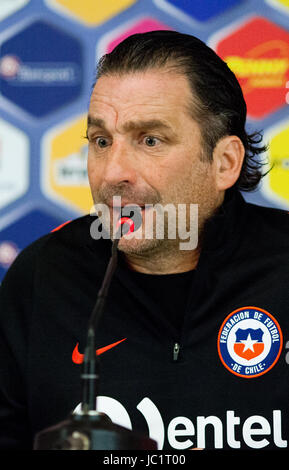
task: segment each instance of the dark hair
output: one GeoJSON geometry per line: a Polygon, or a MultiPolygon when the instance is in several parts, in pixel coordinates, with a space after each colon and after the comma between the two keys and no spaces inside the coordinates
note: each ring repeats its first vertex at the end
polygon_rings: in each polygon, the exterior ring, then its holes
{"type": "Polygon", "coordinates": [[[248,135],[245,129],[247,109],[241,88],[237,79],[227,65],[215,52],[199,39],[193,36],[173,31],[164,30],[137,34],[130,36],[116,46],[112,52],[103,56],[99,61],[96,80],[101,76],[115,74],[123,75],[128,73],[143,71],[154,68],[166,67],[186,76],[189,81],[192,91],[192,116],[200,126],[202,134],[202,142],[206,157],[212,159],[213,150],[219,139],[227,135],[237,135],[241,140],[245,149],[245,156],[240,175],[235,185],[239,190],[250,191],[255,190],[262,177],[261,168],[264,164],[256,157],[267,149],[266,145],[259,146],[262,140],[262,136],[259,131],[248,135]]]}

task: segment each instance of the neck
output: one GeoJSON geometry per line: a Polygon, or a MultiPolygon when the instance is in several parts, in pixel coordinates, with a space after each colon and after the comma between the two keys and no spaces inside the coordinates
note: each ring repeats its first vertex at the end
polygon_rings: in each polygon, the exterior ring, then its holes
{"type": "Polygon", "coordinates": [[[125,254],[124,260],[129,269],[148,274],[160,274],[158,275],[166,274],[181,273],[195,269],[198,263],[200,252],[199,246],[195,250],[189,251],[173,250],[164,252],[145,254],[125,254]]]}

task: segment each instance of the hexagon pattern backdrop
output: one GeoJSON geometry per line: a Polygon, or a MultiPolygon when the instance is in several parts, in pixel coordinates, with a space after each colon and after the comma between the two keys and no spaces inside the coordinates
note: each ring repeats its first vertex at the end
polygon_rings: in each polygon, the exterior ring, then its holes
{"type": "Polygon", "coordinates": [[[0,274],[0,282],[14,259],[25,246],[64,222],[89,212],[92,205],[86,170],[87,150],[85,136],[86,116],[97,60],[130,34],[158,29],[171,29],[197,36],[213,48],[228,64],[235,73],[243,89],[248,107],[248,130],[263,130],[265,140],[270,146],[267,155],[268,167],[274,167],[264,179],[258,191],[244,195],[247,200],[258,204],[289,209],[289,0],[0,0],[0,274]]]}

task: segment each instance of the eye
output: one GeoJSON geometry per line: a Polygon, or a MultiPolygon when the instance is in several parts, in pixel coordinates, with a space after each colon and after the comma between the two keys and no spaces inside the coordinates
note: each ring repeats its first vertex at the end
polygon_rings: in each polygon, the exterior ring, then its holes
{"type": "Polygon", "coordinates": [[[96,145],[100,148],[104,148],[108,146],[109,144],[109,142],[107,138],[103,137],[97,137],[95,140],[96,145]]]}
{"type": "Polygon", "coordinates": [[[144,139],[145,144],[150,147],[153,147],[157,145],[160,141],[161,140],[153,136],[146,136],[144,139]]]}

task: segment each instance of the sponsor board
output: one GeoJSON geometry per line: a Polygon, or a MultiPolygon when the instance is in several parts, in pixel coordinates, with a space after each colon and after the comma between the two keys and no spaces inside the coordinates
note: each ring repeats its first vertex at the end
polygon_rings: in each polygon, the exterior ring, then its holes
{"type": "Polygon", "coordinates": [[[29,185],[29,140],[26,134],[6,121],[0,118],[0,209],[1,209],[18,199],[26,193],[29,185]]]}
{"type": "Polygon", "coordinates": [[[87,143],[84,137],[86,133],[86,116],[85,114],[51,130],[44,136],[42,146],[42,157],[41,184],[44,194],[55,201],[82,213],[89,213],[93,204],[88,181],[87,170],[87,156],[88,148],[87,143]]]}
{"type": "Polygon", "coordinates": [[[266,0],[268,4],[269,4],[273,7],[278,9],[282,12],[289,14],[289,0],[266,0]]]}
{"type": "Polygon", "coordinates": [[[22,8],[29,3],[30,0],[1,0],[0,5],[0,20],[2,20],[14,13],[18,10],[22,8]]]}
{"type": "Polygon", "coordinates": [[[289,121],[288,119],[268,129],[264,135],[264,139],[269,145],[267,156],[269,173],[262,179],[261,191],[264,195],[266,197],[285,209],[289,207],[289,153],[288,149],[289,137],[289,121]]]}
{"type": "Polygon", "coordinates": [[[231,25],[223,31],[219,31],[210,39],[209,44],[228,65],[235,74],[242,88],[247,105],[248,117],[254,119],[262,119],[286,105],[286,84],[289,79],[289,32],[264,17],[256,16],[236,25],[231,25]]]}
{"type": "Polygon", "coordinates": [[[63,15],[70,17],[83,23],[88,26],[95,26],[107,21],[132,5],[137,2],[134,0],[106,0],[96,4],[95,0],[45,0],[47,5],[63,15]]]}
{"type": "Polygon", "coordinates": [[[108,33],[103,36],[99,42],[97,50],[97,58],[99,58],[103,55],[112,51],[118,44],[129,36],[135,34],[139,33],[143,33],[155,30],[170,30],[171,28],[165,24],[151,17],[141,17],[143,18],[134,19],[114,29],[108,33]]]}
{"type": "Polygon", "coordinates": [[[156,5],[160,8],[174,16],[178,17],[183,20],[185,20],[186,16],[191,17],[199,21],[206,21],[213,17],[221,14],[229,8],[242,3],[243,0],[208,0],[204,2],[203,0],[188,1],[186,0],[154,0],[156,5]]]}
{"type": "Polygon", "coordinates": [[[0,72],[0,91],[2,96],[35,117],[42,117],[58,109],[62,106],[76,99],[80,94],[82,87],[82,48],[80,43],[77,39],[56,27],[43,21],[37,20],[17,31],[13,31],[9,37],[4,40],[1,45],[0,72]]]}

